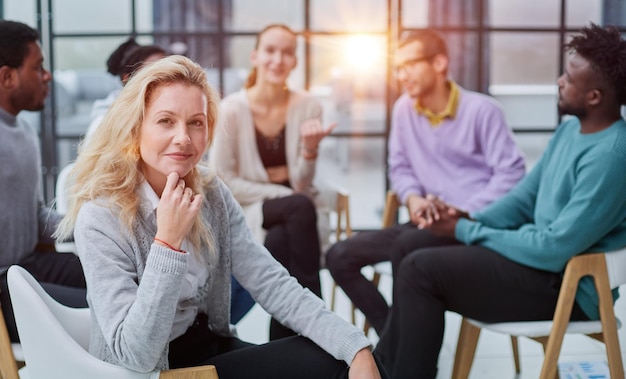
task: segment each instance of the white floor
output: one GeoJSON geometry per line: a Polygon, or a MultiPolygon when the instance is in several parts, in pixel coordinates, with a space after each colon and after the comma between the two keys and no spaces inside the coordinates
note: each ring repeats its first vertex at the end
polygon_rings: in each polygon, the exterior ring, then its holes
{"type": "MultiPolygon", "coordinates": [[[[531,340],[520,338],[521,375],[515,377],[514,368],[509,337],[485,331],[481,335],[472,370],[469,379],[501,379],[505,378],[528,379],[536,379],[539,375],[543,357],[543,352],[541,345],[531,340]]],[[[584,336],[572,335],[567,335],[564,342],[559,362],[563,363],[574,362],[607,362],[603,344],[584,336]]],[[[256,343],[263,343],[268,341],[269,315],[256,304],[253,309],[238,323],[238,332],[241,339],[256,343]]],[[[446,329],[443,346],[439,361],[439,372],[438,379],[450,378],[452,369],[454,354],[460,321],[460,316],[449,312],[446,317],[446,329]]],[[[350,321],[350,304],[343,291],[337,290],[335,311],[346,320],[350,321]]],[[[324,297],[329,305],[331,297],[332,279],[327,271],[323,269],[321,276],[324,297]]],[[[622,288],[624,296],[616,302],[615,310],[618,318],[626,322],[626,288],[622,288]]],[[[623,358],[626,362],[626,328],[622,328],[619,332],[623,358]]],[[[381,284],[382,291],[389,299],[391,284],[390,279],[383,277],[381,284]]],[[[369,336],[373,343],[377,343],[378,338],[372,330],[369,336]]],[[[357,325],[362,326],[362,315],[357,314],[357,325]]]]}

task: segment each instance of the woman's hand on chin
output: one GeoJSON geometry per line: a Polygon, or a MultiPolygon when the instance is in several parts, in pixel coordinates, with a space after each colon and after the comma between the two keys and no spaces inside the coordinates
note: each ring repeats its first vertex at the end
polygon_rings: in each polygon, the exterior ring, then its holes
{"type": "Polygon", "coordinates": [[[175,249],[179,249],[183,241],[190,231],[201,207],[202,203],[202,194],[194,194],[191,188],[186,187],[184,180],[180,179],[178,174],[174,172],[167,176],[167,180],[157,208],[157,228],[156,239],[163,241],[175,249]]]}

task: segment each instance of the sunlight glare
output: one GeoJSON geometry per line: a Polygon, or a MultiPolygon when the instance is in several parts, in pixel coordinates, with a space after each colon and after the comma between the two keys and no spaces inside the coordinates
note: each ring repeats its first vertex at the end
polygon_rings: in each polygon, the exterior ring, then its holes
{"type": "Polygon", "coordinates": [[[375,36],[361,35],[355,35],[347,38],[345,43],[344,54],[344,61],[350,69],[353,69],[361,72],[370,70],[377,66],[385,64],[383,57],[385,56],[385,50],[383,40],[375,36]]]}

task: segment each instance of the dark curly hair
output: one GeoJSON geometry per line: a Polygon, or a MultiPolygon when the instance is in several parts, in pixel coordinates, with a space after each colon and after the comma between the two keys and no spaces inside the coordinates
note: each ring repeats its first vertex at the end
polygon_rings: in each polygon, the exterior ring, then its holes
{"type": "Polygon", "coordinates": [[[612,26],[601,27],[593,23],[589,26],[582,29],[580,35],[575,36],[565,47],[569,52],[574,52],[587,60],[590,64],[594,72],[598,74],[601,84],[615,94],[616,99],[620,105],[626,105],[626,41],[622,39],[619,31],[616,27],[612,26]]]}
{"type": "Polygon", "coordinates": [[[29,51],[28,43],[39,41],[39,35],[38,31],[25,24],[19,22],[4,20],[0,20],[0,67],[4,66],[8,66],[12,68],[16,68],[20,67],[29,51]]]}
{"type": "Polygon", "coordinates": [[[110,56],[107,61],[107,71],[113,75],[118,76],[123,80],[126,75],[131,76],[142,64],[150,55],[158,54],[167,55],[166,51],[161,47],[154,45],[140,45],[131,37],[117,48],[110,56]]]}

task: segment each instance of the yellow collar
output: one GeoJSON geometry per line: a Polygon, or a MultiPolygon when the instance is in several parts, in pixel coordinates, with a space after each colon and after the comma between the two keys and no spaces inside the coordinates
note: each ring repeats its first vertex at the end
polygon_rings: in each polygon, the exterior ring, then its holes
{"type": "Polygon", "coordinates": [[[420,114],[424,115],[430,122],[431,126],[435,127],[439,125],[446,117],[452,119],[455,117],[459,102],[460,94],[459,88],[454,81],[450,80],[450,95],[446,106],[444,110],[439,113],[435,113],[429,109],[421,106],[417,100],[415,106],[416,111],[420,114]]]}

